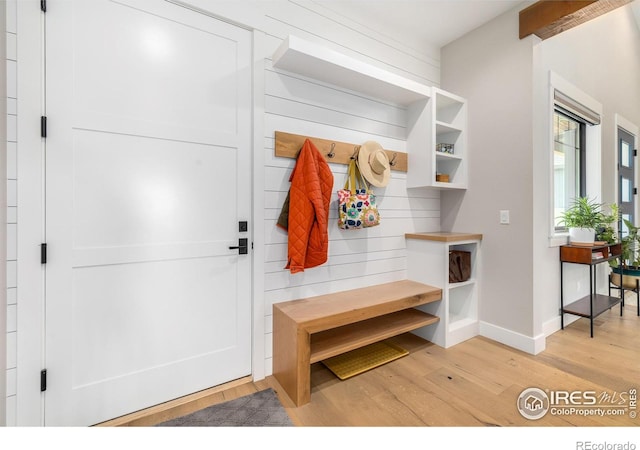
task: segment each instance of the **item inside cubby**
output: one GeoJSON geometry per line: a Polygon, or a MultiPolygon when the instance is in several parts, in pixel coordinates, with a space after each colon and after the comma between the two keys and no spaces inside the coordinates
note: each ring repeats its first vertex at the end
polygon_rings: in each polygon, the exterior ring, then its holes
{"type": "Polygon", "coordinates": [[[443,153],[447,153],[452,154],[454,153],[454,144],[448,143],[438,143],[436,146],[436,151],[443,153]]]}
{"type": "Polygon", "coordinates": [[[450,182],[454,183],[459,181],[456,178],[458,171],[460,168],[461,161],[458,159],[445,158],[443,159],[437,159],[436,164],[436,181],[446,182],[450,182]],[[446,179],[439,180],[438,177],[439,173],[441,175],[446,175],[446,179]]]}

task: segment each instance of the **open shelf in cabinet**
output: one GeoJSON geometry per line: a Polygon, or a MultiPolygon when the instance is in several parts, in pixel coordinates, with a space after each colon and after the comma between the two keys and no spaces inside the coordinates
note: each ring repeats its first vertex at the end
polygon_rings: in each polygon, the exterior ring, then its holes
{"type": "Polygon", "coordinates": [[[467,179],[466,168],[466,100],[434,87],[433,91],[434,113],[434,131],[435,139],[434,146],[436,150],[435,169],[436,174],[446,174],[449,179],[450,186],[466,186],[467,179]],[[443,143],[452,146],[451,153],[438,152],[437,147],[443,143]]]}
{"type": "Polygon", "coordinates": [[[474,327],[477,323],[477,319],[473,318],[464,317],[460,316],[460,317],[450,319],[449,330],[450,333],[454,333],[459,330],[463,330],[467,327],[474,327]]]}
{"type": "Polygon", "coordinates": [[[447,124],[458,129],[462,129],[464,125],[466,111],[464,111],[465,105],[465,100],[459,97],[439,89],[434,88],[433,91],[436,103],[436,123],[447,124]]]}
{"type": "Polygon", "coordinates": [[[436,160],[439,161],[444,161],[461,160],[462,158],[461,156],[447,153],[443,152],[437,152],[436,155],[436,160]]]}
{"type": "MultiPolygon", "coordinates": [[[[455,136],[460,134],[462,131],[462,129],[454,127],[447,123],[437,121],[435,122],[436,128],[436,135],[440,137],[444,137],[446,135],[450,134],[455,136]]],[[[445,142],[447,141],[438,139],[439,142],[445,142]]]]}
{"type": "Polygon", "coordinates": [[[409,161],[407,180],[407,187],[434,187],[442,189],[467,189],[467,179],[466,116],[466,100],[455,95],[434,87],[432,91],[432,96],[426,109],[428,113],[419,119],[426,124],[425,133],[414,138],[410,136],[411,150],[408,155],[409,161]],[[440,147],[445,147],[445,151],[441,151],[440,147]]]}
{"type": "Polygon", "coordinates": [[[470,278],[469,280],[461,282],[453,283],[449,283],[448,288],[450,289],[454,289],[477,283],[475,278],[470,278]]]}
{"type": "Polygon", "coordinates": [[[467,283],[463,286],[459,286],[457,289],[449,290],[449,309],[448,313],[450,326],[454,327],[458,322],[469,321],[473,322],[477,321],[477,303],[474,301],[475,289],[474,283],[467,283]]]}

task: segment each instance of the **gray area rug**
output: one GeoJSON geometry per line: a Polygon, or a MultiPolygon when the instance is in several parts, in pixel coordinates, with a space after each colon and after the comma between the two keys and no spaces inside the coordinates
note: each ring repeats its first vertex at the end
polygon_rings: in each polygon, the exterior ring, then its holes
{"type": "Polygon", "coordinates": [[[208,426],[231,427],[263,427],[294,426],[273,389],[269,388],[234,400],[208,407],[190,414],[161,423],[155,426],[176,427],[203,427],[208,426]]]}

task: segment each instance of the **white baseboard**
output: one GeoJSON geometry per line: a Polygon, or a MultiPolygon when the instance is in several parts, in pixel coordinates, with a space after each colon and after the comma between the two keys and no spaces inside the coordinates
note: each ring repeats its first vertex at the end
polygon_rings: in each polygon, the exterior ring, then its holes
{"type": "Polygon", "coordinates": [[[543,351],[546,346],[546,336],[543,334],[533,337],[528,336],[485,322],[480,321],[479,329],[480,335],[501,343],[513,348],[523,351],[530,354],[535,355],[543,351]]]}
{"type": "MultiPolygon", "coordinates": [[[[561,322],[560,315],[549,320],[543,324],[543,333],[545,337],[547,337],[562,329],[561,328],[561,322]]],[[[580,317],[568,314],[565,314],[564,325],[566,326],[580,319],[580,317]]]]}

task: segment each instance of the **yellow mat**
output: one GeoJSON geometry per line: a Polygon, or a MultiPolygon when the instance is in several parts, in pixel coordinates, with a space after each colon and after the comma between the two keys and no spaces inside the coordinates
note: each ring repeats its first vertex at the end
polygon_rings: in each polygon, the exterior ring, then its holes
{"type": "Polygon", "coordinates": [[[371,344],[325,360],[321,362],[340,379],[344,380],[409,354],[407,350],[388,342],[380,342],[371,344]]]}

